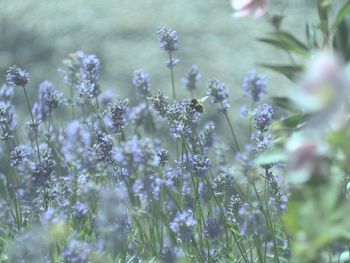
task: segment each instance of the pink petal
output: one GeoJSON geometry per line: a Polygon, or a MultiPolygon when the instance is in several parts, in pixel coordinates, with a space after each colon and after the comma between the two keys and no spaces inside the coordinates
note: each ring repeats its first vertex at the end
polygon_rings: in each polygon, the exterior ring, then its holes
{"type": "Polygon", "coordinates": [[[231,4],[234,9],[237,10],[241,9],[247,6],[248,5],[250,5],[255,1],[257,0],[232,0],[231,4]]]}
{"type": "Polygon", "coordinates": [[[254,19],[256,19],[262,16],[266,13],[267,9],[265,5],[264,7],[260,7],[255,10],[254,14],[253,18],[254,16],[254,19]]]}
{"type": "Polygon", "coordinates": [[[251,10],[240,10],[242,11],[237,11],[233,13],[233,17],[241,17],[249,15],[250,11],[251,10]]]}

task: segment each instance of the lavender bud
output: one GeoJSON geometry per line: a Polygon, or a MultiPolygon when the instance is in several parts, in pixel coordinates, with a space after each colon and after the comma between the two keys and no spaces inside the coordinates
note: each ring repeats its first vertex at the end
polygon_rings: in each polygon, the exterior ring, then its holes
{"type": "Polygon", "coordinates": [[[137,70],[135,70],[133,74],[132,82],[134,86],[137,90],[138,91],[138,95],[142,98],[147,98],[150,92],[150,79],[149,75],[145,70],[141,69],[137,70]]]}
{"type": "Polygon", "coordinates": [[[169,107],[169,102],[168,97],[164,95],[164,93],[160,91],[158,91],[152,94],[152,96],[151,101],[152,99],[154,109],[158,112],[158,115],[164,118],[167,115],[169,107]]]}
{"type": "Polygon", "coordinates": [[[199,176],[199,177],[204,175],[207,174],[211,166],[211,162],[207,157],[203,156],[195,155],[193,158],[192,163],[193,171],[195,175],[195,176],[199,176]]]}
{"type": "Polygon", "coordinates": [[[163,150],[161,150],[157,152],[157,156],[159,157],[159,165],[162,167],[164,167],[167,162],[168,162],[169,158],[169,154],[167,150],[161,149],[163,150]]]}
{"type": "Polygon", "coordinates": [[[13,131],[16,129],[17,125],[17,120],[14,107],[12,104],[13,103],[8,102],[0,101],[0,124],[4,126],[4,128],[5,126],[7,131],[13,131]]]}
{"type": "Polygon", "coordinates": [[[10,158],[10,162],[11,166],[16,167],[17,167],[23,163],[32,153],[32,148],[26,145],[21,145],[16,147],[11,151],[10,158]]]}
{"type": "Polygon", "coordinates": [[[201,79],[201,75],[199,73],[199,69],[197,65],[192,65],[190,69],[187,72],[186,76],[183,79],[182,77],[182,82],[186,89],[190,91],[192,91],[196,89],[197,87],[197,82],[201,79]]]}
{"type": "Polygon", "coordinates": [[[271,105],[267,104],[264,104],[259,107],[255,109],[254,115],[255,125],[257,129],[261,132],[263,132],[266,130],[267,126],[269,126],[273,120],[275,116],[274,110],[273,109],[271,105]]]}
{"type": "Polygon", "coordinates": [[[62,255],[66,263],[84,263],[89,261],[89,255],[91,251],[90,247],[87,243],[74,239],[73,238],[70,242],[68,247],[64,250],[62,255]]]}
{"type": "Polygon", "coordinates": [[[252,99],[254,103],[259,102],[262,96],[267,94],[267,78],[265,75],[257,76],[256,73],[256,69],[251,69],[251,70],[247,72],[243,81],[242,86],[243,92],[245,96],[251,96],[252,99]]]}
{"type": "Polygon", "coordinates": [[[12,86],[7,85],[3,85],[0,89],[0,100],[5,101],[12,101],[12,100],[14,96],[15,90],[14,92],[14,87],[12,86]]]}
{"type": "Polygon", "coordinates": [[[219,82],[219,81],[214,79],[209,81],[207,95],[211,96],[212,100],[210,101],[213,103],[217,103],[221,104],[219,110],[219,111],[224,112],[229,108],[229,105],[227,101],[228,97],[229,97],[228,92],[226,88],[224,83],[219,82]]]}
{"type": "Polygon", "coordinates": [[[111,161],[112,159],[112,153],[113,143],[112,139],[110,135],[107,135],[101,131],[97,131],[96,134],[96,142],[93,148],[95,152],[97,159],[97,160],[102,161],[107,163],[111,161]]]}
{"type": "Polygon", "coordinates": [[[157,30],[158,39],[160,43],[160,47],[162,50],[169,51],[169,52],[174,51],[178,49],[178,39],[177,32],[173,30],[166,27],[158,27],[157,30]]]}
{"type": "Polygon", "coordinates": [[[120,99],[114,106],[111,105],[109,106],[109,110],[111,117],[113,127],[113,131],[117,134],[119,134],[123,131],[126,124],[126,117],[128,102],[128,100],[124,99],[120,99]]]}
{"type": "Polygon", "coordinates": [[[186,212],[184,212],[178,213],[170,224],[170,228],[178,238],[185,242],[187,242],[191,241],[192,235],[193,237],[192,231],[194,227],[197,223],[193,217],[193,213],[190,209],[186,212]]]}

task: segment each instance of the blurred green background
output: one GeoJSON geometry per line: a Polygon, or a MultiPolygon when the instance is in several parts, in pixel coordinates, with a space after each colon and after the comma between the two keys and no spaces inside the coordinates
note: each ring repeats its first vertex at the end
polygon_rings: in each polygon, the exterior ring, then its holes
{"type": "MultiPolygon", "coordinates": [[[[180,80],[193,63],[198,64],[203,77],[196,95],[200,97],[206,94],[206,85],[209,79],[216,78],[224,82],[230,90],[232,113],[238,115],[241,97],[241,83],[246,71],[260,62],[274,62],[278,63],[289,62],[287,55],[255,40],[273,30],[268,21],[268,16],[255,20],[247,17],[239,19],[232,17],[232,11],[229,0],[133,0],[105,0],[101,1],[85,0],[0,0],[0,28],[1,32],[0,49],[0,65],[1,81],[5,81],[5,72],[9,65],[16,64],[28,70],[32,76],[30,86],[36,87],[40,81],[47,79],[52,80],[58,88],[64,91],[63,82],[57,71],[66,55],[79,49],[87,53],[96,54],[101,60],[101,89],[113,89],[118,96],[134,96],[131,80],[133,70],[143,68],[150,73],[153,89],[166,90],[171,96],[169,72],[165,65],[168,56],[159,47],[155,32],[157,26],[167,26],[177,31],[179,36],[179,51],[174,55],[181,60],[175,71],[177,92],[182,97],[190,96],[182,88],[180,80]]],[[[278,14],[287,14],[282,28],[297,34],[304,40],[305,22],[315,23],[317,17],[316,0],[270,0],[269,15],[278,14]]],[[[291,84],[287,79],[262,68],[260,72],[268,74],[269,88],[274,95],[284,95],[291,84]]],[[[22,99],[21,93],[16,95],[17,102],[22,99]]],[[[37,89],[31,93],[33,101],[37,89]]]]}

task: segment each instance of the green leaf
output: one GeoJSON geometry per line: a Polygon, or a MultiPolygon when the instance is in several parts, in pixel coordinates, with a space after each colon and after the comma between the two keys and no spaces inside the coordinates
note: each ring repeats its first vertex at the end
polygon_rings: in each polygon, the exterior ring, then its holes
{"type": "Polygon", "coordinates": [[[299,40],[295,37],[289,33],[285,32],[276,32],[270,34],[270,37],[264,38],[258,38],[258,41],[264,42],[281,49],[292,52],[301,56],[306,57],[308,54],[309,48],[299,40]]]}
{"type": "Polygon", "coordinates": [[[336,51],[341,54],[343,58],[347,61],[349,61],[350,59],[350,36],[349,32],[350,28],[350,18],[348,19],[343,19],[339,24],[337,27],[336,33],[334,35],[334,39],[333,44],[336,51]]]}
{"type": "Polygon", "coordinates": [[[281,121],[284,127],[291,128],[297,128],[305,121],[306,117],[306,115],[304,114],[297,114],[299,115],[294,115],[286,118],[281,121]]]}
{"type": "Polygon", "coordinates": [[[273,97],[269,98],[271,99],[273,104],[283,109],[289,110],[289,111],[293,112],[300,113],[300,107],[299,107],[290,99],[286,97],[273,97]]]}
{"type": "Polygon", "coordinates": [[[284,75],[289,79],[293,81],[296,80],[297,76],[303,69],[303,67],[301,66],[283,65],[279,65],[265,64],[263,63],[259,65],[265,68],[267,68],[284,75]]]}
{"type": "Polygon", "coordinates": [[[346,1],[348,2],[341,8],[336,17],[335,21],[335,25],[337,25],[342,22],[342,20],[350,14],[350,1],[346,1]]]}
{"type": "Polygon", "coordinates": [[[308,22],[306,25],[306,36],[308,43],[308,45],[314,48],[318,48],[316,27],[314,25],[310,25],[308,22]]]}

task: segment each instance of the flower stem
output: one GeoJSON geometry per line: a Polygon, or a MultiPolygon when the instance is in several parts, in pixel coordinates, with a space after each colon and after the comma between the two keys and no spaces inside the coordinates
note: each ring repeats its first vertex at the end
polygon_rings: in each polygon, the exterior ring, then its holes
{"type": "Polygon", "coordinates": [[[226,111],[224,111],[224,115],[228,123],[233,139],[236,147],[239,152],[241,151],[240,148],[239,144],[234,131],[233,128],[232,124],[228,116],[226,111]]]}
{"type": "Polygon", "coordinates": [[[173,99],[176,100],[175,85],[174,77],[173,66],[172,57],[172,53],[173,52],[169,51],[169,64],[171,76],[172,87],[173,99]]]}
{"type": "Polygon", "coordinates": [[[27,104],[31,119],[32,123],[32,127],[34,131],[36,144],[38,157],[39,161],[39,163],[41,163],[41,159],[39,147],[37,132],[37,129],[32,112],[29,101],[25,86],[23,86],[22,85],[25,96],[27,104]]]}

